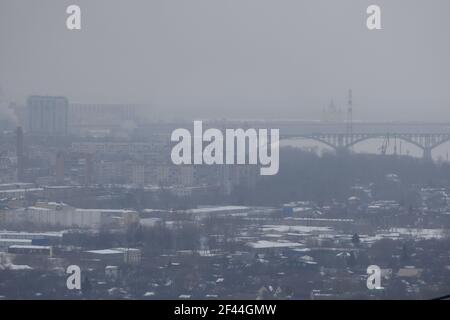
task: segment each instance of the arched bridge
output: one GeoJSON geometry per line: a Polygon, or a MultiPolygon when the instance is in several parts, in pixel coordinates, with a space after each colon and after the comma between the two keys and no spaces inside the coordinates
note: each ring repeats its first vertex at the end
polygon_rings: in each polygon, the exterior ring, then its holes
{"type": "MultiPolygon", "coordinates": [[[[431,151],[435,148],[450,140],[450,122],[435,123],[419,122],[371,122],[355,121],[351,123],[351,128],[349,131],[349,123],[343,122],[331,122],[308,120],[247,120],[243,119],[241,120],[210,120],[203,123],[204,127],[219,128],[223,129],[228,128],[242,128],[246,129],[250,128],[261,129],[279,129],[281,140],[292,139],[311,139],[322,143],[336,150],[346,150],[359,143],[371,139],[402,140],[412,144],[423,150],[423,157],[431,161],[431,151]]],[[[163,128],[152,126],[151,131],[164,131],[168,128],[177,128],[185,126],[187,124],[174,123],[170,124],[162,124],[163,128]]]]}
{"type": "Polygon", "coordinates": [[[349,149],[358,143],[371,139],[398,139],[412,144],[423,150],[423,155],[424,159],[431,160],[431,151],[435,148],[444,143],[450,141],[450,133],[443,134],[429,133],[355,133],[351,134],[345,133],[313,133],[309,134],[305,133],[306,134],[283,134],[280,139],[292,139],[299,138],[315,140],[324,144],[336,150],[342,150],[349,149]]]}

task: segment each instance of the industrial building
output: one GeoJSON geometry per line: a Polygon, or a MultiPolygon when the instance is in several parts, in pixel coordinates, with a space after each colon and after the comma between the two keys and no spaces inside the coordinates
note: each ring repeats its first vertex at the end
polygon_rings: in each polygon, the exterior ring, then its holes
{"type": "Polygon", "coordinates": [[[102,263],[119,265],[122,264],[132,265],[136,265],[140,264],[142,255],[140,249],[132,248],[111,248],[113,249],[90,250],[85,252],[86,259],[93,260],[97,260],[102,263]]]}
{"type": "Polygon", "coordinates": [[[47,256],[52,257],[53,254],[52,247],[50,246],[26,245],[13,245],[8,247],[8,253],[13,254],[30,254],[43,255],[47,256]]]}
{"type": "Polygon", "coordinates": [[[5,223],[15,224],[27,222],[39,226],[58,226],[62,228],[97,229],[102,227],[117,228],[124,228],[131,224],[139,222],[139,217],[137,212],[132,210],[108,209],[82,209],[74,208],[62,203],[53,203],[38,203],[34,206],[8,211],[3,214],[3,219],[5,223]]]}

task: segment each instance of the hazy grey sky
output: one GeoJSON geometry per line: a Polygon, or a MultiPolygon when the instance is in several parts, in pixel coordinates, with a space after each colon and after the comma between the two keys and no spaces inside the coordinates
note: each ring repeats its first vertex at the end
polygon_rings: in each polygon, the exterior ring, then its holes
{"type": "Polygon", "coordinates": [[[322,108],[333,98],[339,104],[344,105],[348,88],[353,88],[355,99],[355,118],[383,120],[450,120],[450,1],[446,0],[224,0],[26,0],[0,0],[0,86],[8,99],[23,102],[28,94],[66,95],[73,102],[115,102],[150,103],[149,113],[157,109],[173,114],[195,117],[291,117],[320,118],[322,108]],[[82,31],[70,31],[65,28],[66,6],[77,3],[82,8],[82,31]],[[366,27],[366,7],[376,3],[382,7],[382,31],[369,31],[366,27]]]}

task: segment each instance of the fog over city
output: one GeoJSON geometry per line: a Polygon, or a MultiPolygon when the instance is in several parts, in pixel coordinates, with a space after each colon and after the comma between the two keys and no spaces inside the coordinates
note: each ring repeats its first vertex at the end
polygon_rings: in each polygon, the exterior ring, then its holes
{"type": "Polygon", "coordinates": [[[382,30],[371,32],[365,27],[366,9],[373,1],[275,0],[189,0],[120,1],[116,0],[75,1],[82,9],[82,30],[70,33],[65,27],[65,8],[74,2],[49,0],[35,1],[1,0],[0,5],[0,85],[5,99],[24,103],[28,94],[63,95],[74,103],[137,103],[147,105],[149,118],[288,118],[319,119],[323,108],[333,99],[337,105],[345,106],[348,87],[354,90],[355,120],[441,121],[450,115],[450,58],[450,43],[448,39],[450,3],[446,0],[424,1],[416,0],[376,1],[382,8],[382,30]]]}
{"type": "Polygon", "coordinates": [[[0,0],[0,300],[159,300],[146,310],[164,309],[170,316],[214,316],[221,301],[234,301],[222,310],[230,315],[278,314],[285,303],[301,300],[442,300],[450,298],[450,1],[444,0],[151,0],[0,0]],[[236,310],[239,299],[248,301],[236,310]],[[256,304],[248,300],[274,300],[256,304]]]}

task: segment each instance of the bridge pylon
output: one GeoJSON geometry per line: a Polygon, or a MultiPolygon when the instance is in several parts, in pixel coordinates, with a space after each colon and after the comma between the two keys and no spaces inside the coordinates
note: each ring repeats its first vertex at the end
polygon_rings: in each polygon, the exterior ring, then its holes
{"type": "Polygon", "coordinates": [[[335,148],[337,156],[338,155],[345,155],[349,154],[351,150],[350,149],[349,147],[342,145],[344,146],[338,146],[335,148]]]}
{"type": "Polygon", "coordinates": [[[428,161],[432,161],[432,148],[431,148],[428,147],[423,149],[423,160],[428,161]]]}

